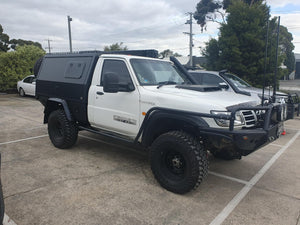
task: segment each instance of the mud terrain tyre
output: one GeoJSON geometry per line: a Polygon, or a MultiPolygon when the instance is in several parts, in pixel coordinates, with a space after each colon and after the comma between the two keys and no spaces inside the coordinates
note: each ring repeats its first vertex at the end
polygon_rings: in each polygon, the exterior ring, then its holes
{"type": "Polygon", "coordinates": [[[186,132],[180,131],[170,131],[158,137],[152,144],[150,154],[151,168],[155,177],[162,187],[174,193],[183,194],[197,188],[207,174],[208,170],[208,161],[207,154],[199,140],[186,132]]]}
{"type": "Polygon", "coordinates": [[[60,110],[53,111],[50,115],[48,119],[48,133],[51,141],[55,147],[63,149],[69,148],[75,144],[77,140],[78,134],[78,128],[76,124],[72,121],[69,121],[66,116],[63,110],[59,109],[60,110]]]}

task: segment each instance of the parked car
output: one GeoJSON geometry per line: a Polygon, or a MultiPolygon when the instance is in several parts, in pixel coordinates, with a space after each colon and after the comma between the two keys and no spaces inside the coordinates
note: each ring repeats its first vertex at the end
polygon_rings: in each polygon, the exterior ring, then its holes
{"type": "Polygon", "coordinates": [[[24,96],[26,95],[35,96],[36,82],[35,76],[33,75],[31,75],[26,77],[22,80],[17,82],[17,89],[19,93],[19,95],[23,97],[24,96]]]}
{"type": "Polygon", "coordinates": [[[161,186],[172,192],[183,194],[198,187],[208,172],[208,151],[217,157],[228,159],[239,159],[250,154],[266,144],[275,140],[280,137],[284,115],[284,106],[275,102],[266,106],[257,106],[257,102],[251,97],[228,92],[222,92],[221,88],[197,85],[190,75],[175,58],[171,56],[170,61],[157,59],[158,51],[154,50],[118,51],[117,52],[83,51],[76,53],[69,53],[46,54],[40,64],[40,68],[36,67],[37,76],[36,97],[44,106],[44,123],[48,123],[48,131],[50,140],[55,147],[63,149],[70,148],[76,143],[79,131],[84,130],[108,137],[113,142],[113,138],[137,149],[149,152],[151,168],[155,177],[161,186]]]}
{"type": "MultiPolygon", "coordinates": [[[[257,88],[252,86],[237,76],[232,74],[225,71],[221,71],[219,72],[215,71],[195,70],[188,71],[197,82],[198,84],[212,86],[217,86],[221,88],[225,91],[235,92],[239,94],[250,95],[252,96],[257,95],[261,100],[263,96],[263,89],[257,88]]],[[[288,111],[288,117],[292,119],[295,112],[299,115],[299,99],[298,95],[294,94],[293,95],[281,92],[276,92],[275,102],[280,103],[287,103],[288,111]]],[[[269,102],[274,92],[268,88],[266,88],[264,94],[264,102],[269,102]]]]}

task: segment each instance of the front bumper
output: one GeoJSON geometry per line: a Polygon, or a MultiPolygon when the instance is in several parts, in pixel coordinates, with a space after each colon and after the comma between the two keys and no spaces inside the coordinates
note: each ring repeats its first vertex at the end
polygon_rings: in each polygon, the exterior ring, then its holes
{"type": "Polygon", "coordinates": [[[283,130],[283,122],[285,118],[285,114],[284,111],[285,105],[276,103],[268,106],[250,107],[237,107],[231,110],[231,116],[226,118],[226,119],[230,120],[230,124],[229,129],[214,128],[208,127],[199,127],[200,136],[204,137],[209,140],[207,140],[207,149],[215,151],[228,151],[237,158],[241,158],[241,156],[245,156],[257,150],[267,144],[277,139],[281,134],[283,130]],[[264,116],[260,120],[262,121],[255,126],[250,128],[242,128],[236,129],[234,126],[234,117],[235,113],[240,110],[244,110],[265,111],[264,116]]]}
{"type": "Polygon", "coordinates": [[[214,128],[204,128],[206,129],[201,128],[200,133],[203,136],[207,137],[209,145],[207,149],[214,148],[220,151],[224,150],[232,152],[237,158],[248,155],[253,152],[257,150],[267,144],[277,139],[281,135],[283,128],[283,123],[279,123],[268,127],[266,130],[261,128],[252,129],[248,129],[234,130],[233,131],[214,128]]]}

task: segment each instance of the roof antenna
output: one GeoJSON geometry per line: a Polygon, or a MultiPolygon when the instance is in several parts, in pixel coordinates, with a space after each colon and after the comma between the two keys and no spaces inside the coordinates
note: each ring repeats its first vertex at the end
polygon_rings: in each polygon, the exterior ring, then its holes
{"type": "Polygon", "coordinates": [[[268,14],[267,23],[267,28],[266,41],[265,52],[264,67],[263,83],[263,88],[262,97],[261,104],[263,107],[264,101],[264,97],[266,82],[266,74],[267,60],[268,48],[268,44],[269,28],[269,16],[268,14]]]}
{"type": "Polygon", "coordinates": [[[274,81],[273,96],[272,95],[273,104],[275,101],[276,89],[277,89],[276,85],[277,79],[278,61],[278,52],[279,40],[279,36],[280,20],[280,15],[278,18],[277,36],[276,52],[276,61],[275,68],[274,81]]]}

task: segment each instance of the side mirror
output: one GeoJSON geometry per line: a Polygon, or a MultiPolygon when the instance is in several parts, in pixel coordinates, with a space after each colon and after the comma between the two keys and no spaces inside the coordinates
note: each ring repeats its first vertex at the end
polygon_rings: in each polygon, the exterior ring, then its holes
{"type": "Polygon", "coordinates": [[[109,93],[117,93],[119,90],[119,78],[117,74],[116,73],[108,72],[103,74],[103,91],[109,93]]]}
{"type": "Polygon", "coordinates": [[[219,88],[224,89],[229,89],[228,83],[227,85],[225,82],[221,82],[223,83],[219,83],[219,88]]]}

